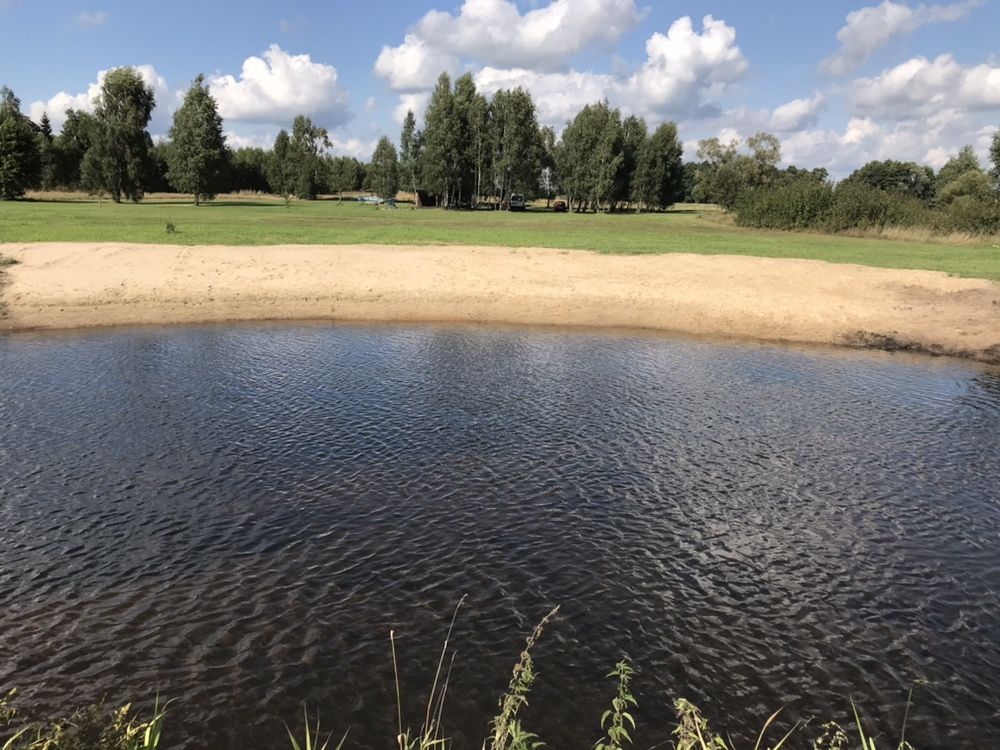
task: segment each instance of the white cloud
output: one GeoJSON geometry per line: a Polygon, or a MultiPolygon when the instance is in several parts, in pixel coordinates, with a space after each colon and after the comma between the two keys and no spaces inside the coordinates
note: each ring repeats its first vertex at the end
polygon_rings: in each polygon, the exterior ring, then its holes
{"type": "Polygon", "coordinates": [[[795,99],[776,108],[772,114],[770,122],[770,128],[779,132],[799,131],[814,126],[818,123],[819,117],[826,105],[825,98],[822,94],[818,93],[807,99],[795,99]]]}
{"type": "Polygon", "coordinates": [[[399,103],[394,110],[393,117],[396,122],[401,125],[404,121],[408,111],[412,111],[418,122],[422,120],[423,115],[430,98],[430,92],[421,92],[417,93],[403,94],[399,96],[399,103]]]}
{"type": "Polygon", "coordinates": [[[384,46],[376,61],[374,68],[375,74],[386,80],[391,88],[396,91],[414,91],[432,87],[441,73],[455,74],[461,66],[457,58],[442,51],[416,36],[407,34],[402,45],[395,47],[384,46]]]}
{"type": "MultiPolygon", "coordinates": [[[[79,93],[59,92],[45,101],[34,101],[28,107],[29,116],[35,121],[39,121],[43,113],[48,113],[53,129],[58,131],[65,121],[65,111],[71,108],[87,112],[92,112],[105,78],[109,70],[98,71],[96,81],[90,83],[85,91],[79,93]]],[[[170,117],[180,102],[180,94],[170,90],[165,79],[156,70],[152,65],[133,66],[147,84],[153,88],[157,103],[150,129],[162,129],[169,126],[170,117]]]]}
{"type": "Polygon", "coordinates": [[[636,26],[643,16],[633,0],[552,0],[543,6],[521,14],[513,0],[465,0],[456,15],[432,9],[414,26],[410,35],[449,55],[465,58],[476,58],[486,65],[552,70],[559,68],[572,56],[595,46],[610,52],[624,34],[636,26]]]}
{"type": "Polygon", "coordinates": [[[377,144],[377,140],[366,140],[358,138],[348,138],[343,140],[335,138],[331,138],[332,146],[330,153],[340,156],[351,156],[364,162],[369,160],[377,144]]]}
{"type": "Polygon", "coordinates": [[[292,55],[273,43],[260,57],[252,56],[244,61],[239,78],[229,75],[217,75],[209,78],[209,86],[219,105],[220,114],[227,120],[277,124],[287,126],[296,115],[304,114],[318,120],[321,124],[332,127],[348,121],[351,117],[348,107],[348,94],[340,85],[336,68],[326,64],[314,62],[308,54],[292,55]]]}
{"type": "Polygon", "coordinates": [[[920,5],[914,8],[891,0],[886,0],[879,5],[861,8],[848,14],[845,25],[836,34],[841,48],[833,55],[823,60],[820,65],[821,70],[833,76],[847,75],[866,62],[877,49],[896,37],[911,33],[927,24],[957,21],[982,4],[985,0],[963,0],[949,4],[920,5]]]}
{"type": "Polygon", "coordinates": [[[271,149],[275,141],[276,135],[271,133],[253,134],[241,134],[233,131],[227,130],[224,134],[228,146],[233,149],[246,148],[261,148],[267,150],[271,149]]]}
{"type": "Polygon", "coordinates": [[[874,77],[856,80],[851,87],[851,103],[857,112],[896,120],[923,116],[950,110],[968,113],[1000,108],[1000,67],[983,64],[971,67],[963,67],[950,55],[941,55],[932,61],[922,57],[913,58],[874,77]]]}
{"type": "Polygon", "coordinates": [[[111,18],[110,12],[102,11],[84,11],[77,14],[75,17],[77,24],[82,27],[97,27],[106,24],[111,18]]]}
{"type": "Polygon", "coordinates": [[[749,65],[735,42],[736,31],[723,21],[705,16],[700,34],[688,16],[675,21],[666,34],[656,32],[646,43],[647,59],[635,72],[624,77],[576,70],[548,73],[522,68],[503,69],[486,66],[476,74],[477,87],[489,94],[499,89],[520,86],[531,92],[538,108],[539,119],[546,124],[561,125],[571,118],[586,104],[607,98],[611,104],[647,117],[654,122],[669,117],[701,117],[718,114],[720,97],[744,76],[749,65]]]}

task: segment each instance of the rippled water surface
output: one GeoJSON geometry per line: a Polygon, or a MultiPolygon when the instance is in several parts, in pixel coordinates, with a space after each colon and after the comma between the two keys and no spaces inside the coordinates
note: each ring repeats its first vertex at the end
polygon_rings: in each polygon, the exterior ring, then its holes
{"type": "Polygon", "coordinates": [[[199,327],[0,337],[0,686],[16,685],[40,708],[62,710],[107,696],[111,701],[177,697],[167,736],[191,748],[285,747],[283,720],[294,724],[304,701],[359,748],[389,748],[395,732],[389,628],[396,628],[404,692],[415,725],[452,608],[464,593],[445,720],[458,748],[477,748],[527,630],[555,603],[562,607],[536,651],[539,681],[523,720],[554,748],[590,748],[611,686],[602,677],[624,652],[635,662],[639,749],[667,740],[672,697],[687,696],[744,740],[780,705],[795,719],[817,713],[848,719],[852,694],[881,732],[896,732],[911,685],[915,696],[907,736],[922,748],[995,746],[1000,725],[1000,374],[955,361],[628,336],[549,331],[283,325],[199,327]]]}

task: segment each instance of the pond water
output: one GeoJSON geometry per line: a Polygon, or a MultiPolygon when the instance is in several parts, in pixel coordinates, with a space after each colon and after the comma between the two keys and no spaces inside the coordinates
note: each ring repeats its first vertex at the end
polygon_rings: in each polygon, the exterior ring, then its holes
{"type": "Polygon", "coordinates": [[[397,730],[389,633],[394,627],[408,721],[418,726],[448,621],[462,595],[444,723],[457,748],[478,748],[526,634],[552,605],[562,606],[535,651],[538,678],[523,723],[554,748],[589,748],[600,736],[598,720],[614,689],[604,676],[624,653],[636,665],[637,749],[668,741],[674,697],[688,697],[735,738],[750,741],[770,712],[784,705],[786,718],[850,718],[851,695],[885,740],[898,735],[910,687],[914,696],[906,736],[919,747],[982,748],[1000,738],[1000,372],[953,360],[574,331],[286,324],[159,328],[0,337],[0,687],[17,686],[33,705],[56,712],[102,698],[149,705],[156,693],[176,700],[165,736],[171,746],[225,748],[286,747],[285,723],[298,725],[304,703],[355,748],[390,748],[397,730]]]}

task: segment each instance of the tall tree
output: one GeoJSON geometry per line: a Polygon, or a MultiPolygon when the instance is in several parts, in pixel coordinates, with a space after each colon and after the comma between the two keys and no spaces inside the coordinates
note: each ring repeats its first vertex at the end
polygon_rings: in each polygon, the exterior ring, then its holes
{"type": "Polygon", "coordinates": [[[293,191],[299,198],[312,200],[318,197],[325,170],[321,153],[332,146],[326,129],[315,125],[308,117],[299,114],[294,121],[289,146],[295,182],[293,191]]]}
{"type": "Polygon", "coordinates": [[[490,156],[491,124],[488,99],[478,92],[474,97],[468,109],[469,130],[471,139],[469,156],[474,174],[474,200],[477,206],[483,196],[490,169],[490,156]]]}
{"type": "Polygon", "coordinates": [[[399,168],[397,152],[389,138],[382,136],[378,142],[368,169],[369,182],[373,191],[380,197],[386,200],[391,200],[395,197],[399,189],[399,168]]]}
{"type": "Polygon", "coordinates": [[[997,188],[1000,189],[1000,129],[993,135],[990,151],[990,157],[993,168],[991,173],[996,183],[997,188]]]}
{"type": "Polygon", "coordinates": [[[61,132],[55,139],[53,145],[54,149],[55,183],[63,188],[76,189],[81,188],[81,165],[87,150],[95,143],[98,126],[96,119],[92,114],[72,109],[66,110],[66,117],[61,132]]]}
{"type": "Polygon", "coordinates": [[[81,168],[82,180],[91,191],[108,193],[117,204],[123,197],[133,201],[141,201],[150,171],[149,151],[152,147],[152,141],[147,129],[155,103],[155,94],[134,68],[124,67],[112,70],[105,76],[95,108],[97,127],[94,141],[86,153],[81,168]]]}
{"type": "Polygon", "coordinates": [[[26,190],[37,186],[41,178],[42,166],[42,156],[39,137],[33,125],[20,111],[20,102],[11,90],[5,86],[0,89],[0,199],[9,200],[23,196],[26,190]]]}
{"type": "Polygon", "coordinates": [[[185,95],[184,102],[174,115],[170,136],[172,146],[169,152],[167,177],[171,185],[180,192],[193,194],[196,207],[203,200],[212,200],[221,189],[225,175],[227,152],[222,127],[222,119],[218,112],[217,104],[205,83],[203,75],[198,75],[185,95]]]}
{"type": "Polygon", "coordinates": [[[290,137],[286,130],[281,130],[276,138],[274,145],[268,159],[267,168],[267,180],[274,194],[283,196],[287,207],[291,198],[295,193],[298,180],[297,168],[294,161],[290,137]]]}
{"type": "Polygon", "coordinates": [[[344,192],[361,189],[366,171],[363,166],[355,157],[341,156],[331,158],[328,163],[328,184],[331,190],[337,193],[341,201],[344,192]]]}
{"type": "Polygon", "coordinates": [[[416,128],[416,120],[413,111],[408,109],[402,128],[400,139],[399,164],[400,174],[400,181],[406,190],[413,192],[415,204],[418,202],[417,197],[418,184],[417,175],[417,167],[419,156],[421,135],[416,128]]]}
{"type": "Polygon", "coordinates": [[[54,136],[50,120],[47,112],[43,112],[39,125],[39,131],[38,135],[41,160],[40,185],[43,190],[51,190],[56,187],[56,151],[54,141],[54,136]]]}
{"type": "Polygon", "coordinates": [[[929,167],[919,165],[913,162],[903,162],[891,160],[869,162],[851,174],[847,179],[852,182],[864,184],[882,191],[907,195],[929,202],[933,199],[935,191],[935,176],[933,170],[929,167]]]}
{"type": "Polygon", "coordinates": [[[699,141],[698,157],[701,162],[698,167],[695,189],[695,200],[719,204],[725,210],[732,210],[739,199],[746,191],[771,184],[777,179],[780,159],[780,142],[773,135],[761,132],[746,140],[751,154],[739,153],[739,141],[735,140],[725,145],[717,138],[699,141]]]}
{"type": "Polygon", "coordinates": [[[423,147],[420,154],[419,169],[424,187],[438,198],[441,205],[450,205],[456,190],[454,162],[455,149],[452,128],[454,117],[454,109],[450,78],[447,73],[441,73],[426,109],[423,133],[423,147]]]}
{"type": "Polygon", "coordinates": [[[669,122],[661,125],[644,142],[640,150],[634,179],[631,184],[631,197],[637,208],[656,209],[665,209],[682,199],[684,195],[684,169],[681,159],[683,150],[678,138],[676,124],[669,122]]]}
{"type": "Polygon", "coordinates": [[[546,203],[548,208],[558,188],[558,182],[556,170],[556,163],[557,141],[555,130],[550,126],[544,126],[540,129],[539,136],[541,147],[541,173],[539,181],[539,186],[546,197],[546,203]]]}
{"type": "Polygon", "coordinates": [[[492,167],[494,189],[501,205],[514,193],[533,195],[537,193],[541,170],[542,144],[533,101],[530,95],[521,87],[513,90],[500,90],[495,93],[490,105],[492,124],[492,167]]]}
{"type": "Polygon", "coordinates": [[[632,185],[638,164],[640,152],[648,137],[648,132],[645,120],[632,115],[622,121],[622,160],[615,184],[613,194],[614,201],[624,203],[632,200],[632,185]]]}
{"type": "Polygon", "coordinates": [[[231,151],[227,160],[229,164],[227,190],[231,192],[246,191],[260,193],[272,192],[267,176],[268,170],[269,153],[260,147],[243,147],[231,151]]]}

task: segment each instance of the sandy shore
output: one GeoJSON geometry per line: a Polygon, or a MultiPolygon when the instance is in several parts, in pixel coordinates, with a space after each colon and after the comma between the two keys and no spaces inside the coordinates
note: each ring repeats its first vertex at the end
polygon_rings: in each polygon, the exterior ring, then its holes
{"type": "Polygon", "coordinates": [[[0,251],[21,261],[7,270],[3,295],[7,308],[0,330],[236,320],[317,319],[388,321],[461,321],[606,327],[638,327],[698,334],[766,340],[905,348],[1000,362],[1000,284],[982,280],[952,278],[937,272],[891,270],[813,261],[701,255],[611,256],[578,251],[484,247],[402,247],[368,246],[193,247],[76,243],[0,246],[0,251]]]}

